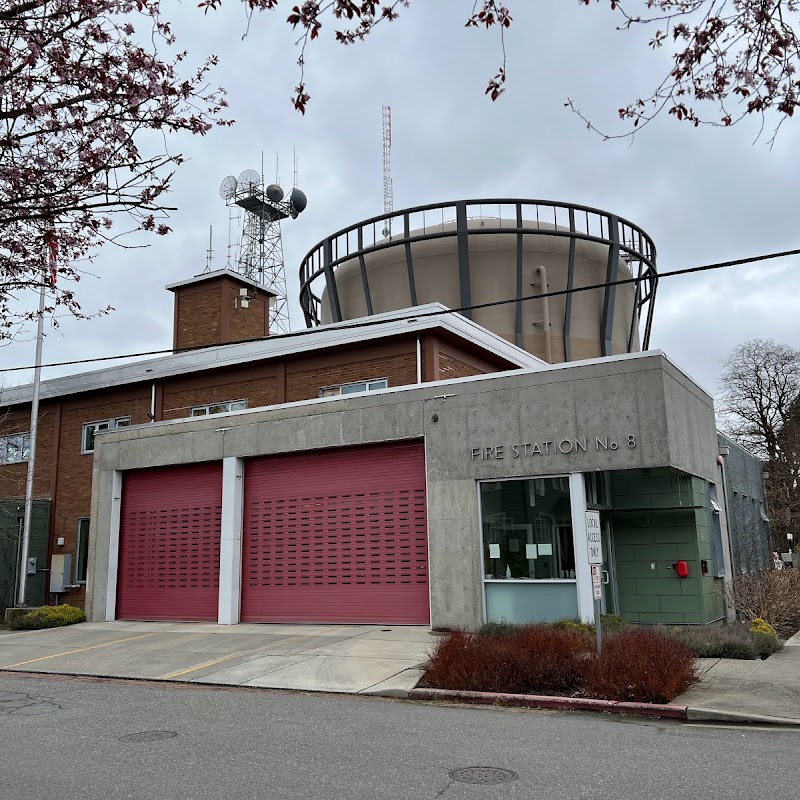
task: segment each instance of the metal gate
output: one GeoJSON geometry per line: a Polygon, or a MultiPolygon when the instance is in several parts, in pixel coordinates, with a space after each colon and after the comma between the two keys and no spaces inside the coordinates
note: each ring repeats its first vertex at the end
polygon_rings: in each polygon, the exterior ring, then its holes
{"type": "Polygon", "coordinates": [[[245,622],[297,622],[429,624],[427,521],[424,444],[415,441],[261,458],[247,462],[245,473],[241,620],[245,622]]]}
{"type": "Polygon", "coordinates": [[[135,471],[124,475],[117,596],[117,618],[141,620],[186,620],[217,621],[218,613],[222,479],[222,464],[216,463],[135,471]]]}

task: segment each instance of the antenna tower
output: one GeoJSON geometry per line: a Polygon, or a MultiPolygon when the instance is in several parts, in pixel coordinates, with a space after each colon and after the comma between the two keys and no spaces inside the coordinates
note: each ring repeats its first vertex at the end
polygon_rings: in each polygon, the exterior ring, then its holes
{"type": "Polygon", "coordinates": [[[295,186],[286,197],[282,188],[276,183],[264,186],[263,169],[261,174],[255,170],[246,170],[237,177],[229,176],[222,181],[219,192],[228,207],[236,206],[244,210],[238,256],[227,267],[256,282],[275,295],[270,308],[269,329],[271,333],[286,333],[290,331],[290,324],[280,221],[290,217],[294,220],[307,206],[307,196],[295,186]]]}
{"type": "Polygon", "coordinates": [[[393,210],[393,185],[391,175],[391,142],[392,138],[391,127],[391,108],[388,106],[382,106],[382,115],[383,153],[383,188],[384,214],[387,218],[382,233],[385,238],[391,238],[391,220],[389,216],[393,210]]]}

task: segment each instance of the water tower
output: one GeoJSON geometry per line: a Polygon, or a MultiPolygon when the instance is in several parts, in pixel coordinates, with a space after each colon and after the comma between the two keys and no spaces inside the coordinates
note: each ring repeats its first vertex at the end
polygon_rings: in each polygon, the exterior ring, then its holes
{"type": "Polygon", "coordinates": [[[360,221],[324,239],[306,255],[300,268],[300,303],[308,327],[439,301],[530,352],[553,363],[636,351],[648,348],[657,283],[656,250],[651,238],[638,226],[612,213],[581,205],[542,200],[510,199],[479,199],[424,205],[360,221]],[[553,297],[523,299],[546,292],[566,292],[553,297]],[[583,291],[569,291],[600,284],[610,285],[583,291]]]}

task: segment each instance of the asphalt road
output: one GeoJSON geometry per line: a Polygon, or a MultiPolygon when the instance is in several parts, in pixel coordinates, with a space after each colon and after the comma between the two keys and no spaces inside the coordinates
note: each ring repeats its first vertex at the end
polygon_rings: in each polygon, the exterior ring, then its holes
{"type": "Polygon", "coordinates": [[[800,730],[723,728],[575,713],[429,705],[367,697],[293,693],[262,690],[2,673],[0,677],[0,798],[36,800],[143,798],[149,800],[264,800],[268,798],[404,800],[447,798],[596,798],[650,800],[681,797],[745,798],[794,796],[800,783],[800,730]],[[501,785],[475,785],[452,781],[448,773],[457,767],[492,766],[517,772],[518,779],[501,785]]]}

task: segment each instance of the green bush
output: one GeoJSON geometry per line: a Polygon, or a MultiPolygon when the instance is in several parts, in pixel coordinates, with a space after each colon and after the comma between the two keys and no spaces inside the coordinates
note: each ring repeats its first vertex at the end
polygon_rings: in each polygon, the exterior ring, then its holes
{"type": "Polygon", "coordinates": [[[714,627],[710,626],[690,628],[675,627],[668,630],[668,635],[678,639],[691,650],[695,657],[718,658],[727,658],[745,660],[752,660],[759,656],[766,657],[782,649],[782,645],[776,637],[750,630],[746,625],[734,624],[722,627],[714,627]]]}
{"type": "Polygon", "coordinates": [[[10,625],[13,630],[34,630],[59,627],[86,621],[86,615],[82,610],[68,604],[63,604],[56,606],[46,606],[13,618],[10,625]]]}
{"type": "Polygon", "coordinates": [[[764,634],[777,638],[777,633],[774,627],[764,620],[757,617],[752,622],[750,626],[750,632],[764,634]]]}
{"type": "Polygon", "coordinates": [[[552,624],[552,628],[559,630],[569,630],[577,633],[594,634],[595,630],[594,627],[584,623],[572,620],[560,620],[552,624]]]}
{"type": "Polygon", "coordinates": [[[601,628],[604,633],[611,633],[629,627],[630,623],[616,615],[610,614],[601,615],[601,628]]]}

